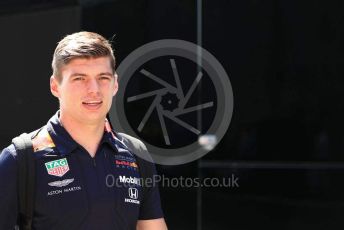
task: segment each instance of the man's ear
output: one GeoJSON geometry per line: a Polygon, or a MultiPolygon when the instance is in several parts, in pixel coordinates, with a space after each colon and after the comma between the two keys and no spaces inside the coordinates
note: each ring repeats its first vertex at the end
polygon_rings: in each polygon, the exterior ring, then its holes
{"type": "Polygon", "coordinates": [[[59,83],[55,76],[53,74],[50,78],[50,90],[53,95],[58,98],[59,98],[59,83]]]}
{"type": "Polygon", "coordinates": [[[114,78],[114,89],[113,96],[115,96],[118,90],[118,76],[116,72],[115,71],[114,78]]]}

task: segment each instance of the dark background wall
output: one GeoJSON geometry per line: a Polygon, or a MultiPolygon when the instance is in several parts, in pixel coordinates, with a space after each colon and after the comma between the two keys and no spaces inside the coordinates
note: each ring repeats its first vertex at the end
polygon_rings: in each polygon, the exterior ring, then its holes
{"type": "Polygon", "coordinates": [[[0,17],[1,39],[0,45],[1,55],[1,66],[0,70],[1,82],[1,111],[0,143],[2,148],[8,145],[12,137],[22,132],[28,132],[42,126],[48,117],[52,116],[58,105],[57,100],[51,95],[49,87],[49,79],[51,75],[51,58],[57,42],[66,34],[80,29],[80,8],[77,6],[63,6],[51,8],[21,10],[5,12],[0,17]]]}
{"type": "MultiPolygon", "coordinates": [[[[342,1],[317,1],[275,0],[259,1],[255,0],[235,1],[214,0],[203,2],[203,46],[219,60],[229,74],[234,96],[234,111],[230,128],[217,148],[201,160],[228,163],[212,168],[205,166],[200,168],[196,162],[174,167],[159,166],[159,173],[169,176],[224,176],[234,174],[240,178],[240,187],[228,189],[212,188],[202,189],[202,209],[196,204],[201,192],[195,188],[162,188],[162,199],[167,221],[171,229],[197,229],[197,213],[201,215],[202,229],[250,229],[254,227],[264,227],[268,229],[342,229],[344,225],[341,215],[344,210],[342,181],[344,174],[343,160],[344,136],[343,132],[344,98],[343,92],[344,48],[344,9],[342,1]]],[[[16,134],[38,128],[57,110],[57,101],[49,94],[50,61],[57,41],[66,34],[81,30],[97,31],[108,38],[114,37],[114,48],[119,63],[133,50],[148,42],[166,38],[182,39],[196,43],[197,39],[196,1],[117,0],[61,2],[57,4],[52,1],[18,1],[3,1],[0,5],[1,93],[1,116],[0,139],[1,148],[5,147],[16,134]]]]}

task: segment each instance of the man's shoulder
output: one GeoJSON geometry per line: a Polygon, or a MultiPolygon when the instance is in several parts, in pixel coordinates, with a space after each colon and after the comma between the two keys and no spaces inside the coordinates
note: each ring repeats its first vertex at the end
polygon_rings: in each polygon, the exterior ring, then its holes
{"type": "Polygon", "coordinates": [[[151,155],[147,149],[146,144],[145,146],[144,142],[137,138],[132,136],[125,133],[116,133],[119,140],[123,142],[138,158],[139,161],[147,161],[144,163],[153,163],[153,160],[151,155]]]}
{"type": "MultiPolygon", "coordinates": [[[[18,136],[13,138],[10,144],[0,152],[0,160],[2,161],[6,161],[14,159],[16,159],[18,153],[16,148],[13,142],[15,138],[20,137],[20,135],[19,134],[18,136]]],[[[38,131],[36,130],[29,133],[27,134],[32,137],[38,131]]]]}
{"type": "Polygon", "coordinates": [[[120,139],[122,141],[125,143],[130,143],[134,145],[134,146],[138,148],[138,147],[145,148],[143,149],[147,150],[146,145],[139,139],[135,137],[129,135],[125,133],[117,133],[117,135],[120,139]]]}
{"type": "Polygon", "coordinates": [[[9,157],[10,156],[15,158],[16,156],[16,150],[12,142],[11,144],[2,150],[1,151],[0,159],[7,157],[9,157]]]}
{"type": "Polygon", "coordinates": [[[27,135],[32,142],[33,152],[34,152],[39,149],[52,145],[51,144],[47,139],[49,140],[48,132],[47,131],[44,126],[40,128],[33,131],[23,133],[13,138],[10,144],[5,148],[1,151],[2,158],[10,156],[12,156],[12,158],[16,158],[18,153],[18,145],[17,147],[15,143],[15,139],[21,138],[22,134],[27,135]]]}
{"type": "MultiPolygon", "coordinates": [[[[2,158],[3,158],[7,157],[6,158],[10,156],[14,158],[16,158],[17,154],[17,150],[15,144],[14,145],[14,140],[22,135],[23,134],[19,135],[13,138],[10,144],[2,150],[1,149],[1,154],[2,158]]],[[[36,130],[34,131],[33,131],[29,133],[24,133],[26,134],[32,137],[33,137],[33,135],[38,131],[36,130]]]]}

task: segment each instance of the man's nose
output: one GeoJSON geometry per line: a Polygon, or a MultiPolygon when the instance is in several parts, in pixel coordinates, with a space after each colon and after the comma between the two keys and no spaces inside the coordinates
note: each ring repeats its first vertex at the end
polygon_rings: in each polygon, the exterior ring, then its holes
{"type": "Polygon", "coordinates": [[[93,92],[98,93],[99,91],[99,84],[97,80],[95,79],[90,79],[88,82],[87,86],[88,92],[95,93],[93,92]]]}

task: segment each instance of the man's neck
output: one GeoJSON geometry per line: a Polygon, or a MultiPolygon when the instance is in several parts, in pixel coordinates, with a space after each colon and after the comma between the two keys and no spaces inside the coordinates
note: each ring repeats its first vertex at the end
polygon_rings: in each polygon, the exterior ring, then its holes
{"type": "Polygon", "coordinates": [[[92,124],[88,123],[84,123],[80,121],[76,121],[71,118],[67,118],[63,116],[60,116],[60,121],[63,126],[73,139],[87,150],[91,157],[94,157],[97,151],[100,142],[104,133],[105,117],[103,121],[103,122],[92,123],[92,124]]]}

